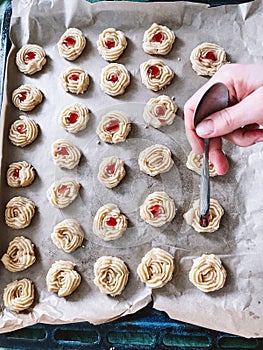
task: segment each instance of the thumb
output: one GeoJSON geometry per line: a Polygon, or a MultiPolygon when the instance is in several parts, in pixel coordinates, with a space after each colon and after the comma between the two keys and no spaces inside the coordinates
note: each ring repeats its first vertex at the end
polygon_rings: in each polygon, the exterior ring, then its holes
{"type": "Polygon", "coordinates": [[[261,125],[263,124],[263,105],[261,102],[263,98],[263,87],[261,87],[248,96],[240,102],[232,106],[212,114],[198,125],[196,128],[196,133],[201,137],[214,137],[226,135],[239,128],[249,124],[257,123],[261,125]]]}

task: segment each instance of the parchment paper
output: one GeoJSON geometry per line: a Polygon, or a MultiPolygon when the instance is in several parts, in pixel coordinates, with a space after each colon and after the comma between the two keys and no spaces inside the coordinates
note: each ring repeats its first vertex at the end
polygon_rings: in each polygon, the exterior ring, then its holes
{"type": "Polygon", "coordinates": [[[211,194],[221,203],[225,210],[220,229],[215,234],[198,234],[183,222],[182,214],[189,209],[193,200],[199,197],[199,177],[184,166],[190,149],[184,133],[183,115],[182,111],[184,103],[207,79],[196,75],[192,70],[189,58],[192,49],[198,44],[205,41],[215,42],[225,48],[231,62],[252,63],[262,61],[261,21],[263,8],[259,1],[248,7],[229,6],[212,9],[205,6],[186,3],[138,4],[126,3],[98,3],[92,5],[84,1],[56,0],[15,0],[13,4],[13,10],[10,34],[13,45],[8,61],[4,105],[1,121],[2,139],[1,190],[1,255],[5,252],[9,241],[19,234],[28,237],[36,244],[37,262],[25,271],[17,273],[8,272],[1,264],[0,270],[1,295],[6,284],[13,280],[25,277],[32,279],[36,286],[37,293],[36,302],[28,312],[17,314],[2,307],[0,322],[1,332],[9,331],[39,322],[48,323],[63,323],[88,321],[96,324],[112,320],[126,314],[135,312],[147,304],[153,295],[154,307],[165,311],[173,318],[215,329],[248,337],[262,337],[263,291],[262,250],[263,246],[260,230],[262,210],[262,199],[261,171],[263,164],[261,144],[245,149],[234,148],[227,144],[224,148],[230,160],[230,169],[227,175],[212,179],[211,194]],[[154,22],[166,25],[175,31],[177,38],[171,53],[162,59],[173,68],[176,74],[174,81],[163,93],[174,97],[180,107],[174,125],[157,130],[145,126],[142,116],[144,106],[148,99],[159,94],[148,90],[140,83],[139,64],[151,58],[141,50],[143,32],[154,22]],[[128,39],[128,47],[118,61],[126,66],[131,74],[131,83],[124,95],[116,98],[105,95],[99,88],[100,69],[107,64],[97,53],[96,40],[103,29],[113,26],[125,32],[128,39]],[[176,270],[172,281],[162,289],[152,292],[142,284],[135,273],[142,256],[153,246],[160,246],[175,255],[176,270]],[[115,255],[124,259],[130,270],[129,282],[121,296],[113,298],[101,294],[93,283],[93,264],[101,255],[115,255]],[[206,295],[195,288],[188,280],[188,273],[193,259],[203,253],[215,253],[221,258],[228,273],[226,285],[222,290],[206,295]],[[92,221],[98,207],[109,202],[116,203],[129,219],[129,227],[123,238],[116,241],[102,242],[92,233],[92,221]],[[173,222],[159,229],[152,228],[140,219],[138,209],[148,194],[158,190],[164,190],[176,201],[177,213],[173,222]],[[82,284],[69,298],[59,298],[54,294],[47,291],[45,280],[46,273],[53,262],[60,259],[68,259],[74,262],[82,277],[82,284]],[[95,131],[100,118],[111,110],[125,111],[132,121],[132,131],[126,143],[110,145],[98,141],[95,131]],[[140,151],[156,142],[165,144],[171,149],[175,163],[170,172],[153,178],[139,172],[137,160],[140,151]],[[82,247],[71,254],[64,253],[51,242],[50,234],[55,224],[64,218],[76,218],[85,232],[85,241],[82,247]],[[37,212],[29,227],[22,230],[12,230],[6,226],[3,219],[6,201],[17,195],[29,197],[36,203],[37,212]],[[18,71],[14,63],[16,51],[25,43],[36,43],[44,47],[48,56],[48,62],[42,71],[28,78],[18,71]],[[81,183],[80,197],[71,205],[63,210],[53,209],[46,198],[46,191],[52,182],[63,177],[72,177],[81,183]],[[53,164],[50,153],[51,143],[58,138],[68,138],[81,149],[83,156],[77,169],[67,171],[59,169],[53,164]],[[11,145],[8,139],[8,130],[12,122],[22,114],[30,116],[39,124],[41,131],[37,141],[23,149],[11,145]],[[81,102],[87,105],[91,112],[87,129],[75,135],[67,134],[58,124],[58,115],[65,106],[74,102],[81,102]],[[126,162],[127,176],[116,189],[105,189],[96,178],[100,160],[107,155],[118,155],[126,162]],[[87,39],[87,45],[81,57],[71,63],[59,56],[56,44],[67,27],[76,27],[82,30],[87,39]],[[9,163],[24,159],[36,167],[38,177],[32,185],[23,189],[11,189],[6,185],[5,174],[9,163]],[[41,89],[45,97],[41,105],[29,113],[21,113],[11,104],[11,92],[22,83],[29,83],[41,89]],[[84,68],[91,78],[90,86],[83,96],[76,96],[65,92],[61,86],[58,77],[61,71],[72,65],[84,68]]]}

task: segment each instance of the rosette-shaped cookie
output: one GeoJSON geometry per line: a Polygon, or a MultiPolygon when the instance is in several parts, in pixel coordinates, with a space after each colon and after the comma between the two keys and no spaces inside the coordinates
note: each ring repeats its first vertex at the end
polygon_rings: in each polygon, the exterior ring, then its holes
{"type": "Polygon", "coordinates": [[[227,63],[226,54],[224,49],[216,44],[206,42],[199,45],[191,52],[190,59],[192,66],[193,70],[199,75],[208,76],[213,76],[218,70],[221,66],[227,63]]]}
{"type": "Polygon", "coordinates": [[[71,204],[76,198],[79,192],[80,186],[81,185],[74,180],[72,179],[62,179],[60,180],[55,182],[48,188],[47,193],[47,197],[51,205],[56,208],[64,208],[71,204]]]}
{"type": "Polygon", "coordinates": [[[30,225],[32,219],[35,213],[35,205],[33,201],[29,199],[24,197],[18,196],[19,197],[14,197],[7,203],[5,211],[5,221],[8,226],[15,229],[21,229],[25,228],[30,225]]]}
{"type": "Polygon", "coordinates": [[[208,226],[206,227],[201,226],[200,223],[199,200],[195,200],[193,203],[193,207],[188,210],[183,216],[187,224],[191,226],[195,229],[195,231],[204,233],[207,232],[214,232],[219,229],[221,218],[224,213],[224,210],[217,200],[211,198],[210,201],[209,218],[208,222],[209,222],[208,226]]]}
{"type": "Polygon", "coordinates": [[[99,208],[94,218],[93,225],[93,231],[95,235],[101,238],[105,241],[115,240],[122,237],[123,232],[127,229],[128,221],[126,216],[120,212],[119,208],[114,204],[109,203],[99,208]]]}
{"type": "Polygon", "coordinates": [[[153,91],[158,91],[162,89],[163,89],[170,84],[174,76],[174,71],[167,65],[162,61],[157,59],[150,59],[140,65],[140,70],[142,83],[149,89],[153,91]]]}
{"type": "Polygon", "coordinates": [[[172,155],[170,149],[163,145],[159,144],[154,145],[149,147],[142,151],[139,155],[138,164],[141,171],[151,176],[155,176],[159,174],[167,172],[171,169],[175,162],[172,159],[172,155]]]}
{"type": "Polygon", "coordinates": [[[100,86],[102,90],[103,91],[107,94],[111,96],[116,96],[124,94],[125,90],[130,83],[130,75],[128,71],[124,65],[116,63],[110,63],[102,69],[101,73],[100,86]]]}
{"type": "Polygon", "coordinates": [[[81,280],[81,276],[74,268],[75,265],[70,261],[66,261],[60,260],[53,263],[46,276],[46,282],[48,289],[48,291],[57,293],[59,297],[64,297],[68,296],[74,292],[80,284],[81,280]]]}
{"type": "MultiPolygon", "coordinates": [[[[191,151],[188,156],[186,164],[187,168],[195,172],[200,175],[201,175],[202,169],[203,159],[203,155],[198,155],[191,151]]],[[[215,169],[213,164],[210,161],[209,163],[209,176],[212,177],[216,176],[218,175],[215,169]]]]}
{"type": "Polygon", "coordinates": [[[142,46],[144,51],[148,54],[153,54],[164,55],[168,54],[171,50],[174,42],[175,40],[175,35],[173,31],[172,31],[166,26],[159,25],[155,23],[153,23],[151,27],[144,33],[143,41],[143,45],[142,46]]]}
{"type": "Polygon", "coordinates": [[[98,180],[104,185],[108,188],[112,188],[117,186],[123,178],[125,176],[126,172],[124,166],[124,161],[119,158],[115,156],[104,158],[103,159],[101,163],[100,163],[98,176],[98,180]]]}
{"type": "Polygon", "coordinates": [[[38,134],[38,126],[34,120],[29,118],[25,116],[20,116],[19,119],[14,122],[11,126],[9,132],[9,138],[12,144],[13,144],[17,146],[24,147],[30,144],[37,138],[38,134]]]}
{"type": "Polygon", "coordinates": [[[88,108],[84,105],[80,103],[74,103],[64,108],[59,117],[59,124],[68,132],[74,134],[78,133],[80,131],[85,129],[89,120],[89,112],[88,108]]]}
{"type": "Polygon", "coordinates": [[[125,49],[127,45],[126,37],[125,37],[124,33],[113,28],[106,28],[99,36],[99,38],[97,42],[97,47],[99,54],[107,61],[111,61],[109,62],[115,61],[119,58],[125,49]]]}
{"type": "Polygon", "coordinates": [[[22,271],[26,269],[33,264],[36,260],[34,249],[34,245],[29,239],[22,236],[19,237],[15,237],[11,242],[10,240],[7,251],[2,257],[1,260],[4,265],[6,269],[12,272],[22,271]]]}
{"type": "Polygon", "coordinates": [[[66,59],[70,61],[72,61],[79,57],[83,51],[86,45],[86,39],[83,34],[79,29],[74,28],[70,28],[66,30],[66,31],[61,37],[57,45],[60,55],[61,56],[66,59]]]}
{"type": "Polygon", "coordinates": [[[35,171],[32,165],[31,165],[25,161],[20,161],[22,162],[15,162],[10,164],[7,171],[6,176],[7,182],[10,187],[24,187],[28,186],[34,181],[35,177],[35,171]]]}
{"type": "Polygon", "coordinates": [[[17,52],[16,57],[16,63],[19,70],[23,73],[27,75],[32,75],[37,72],[42,70],[43,67],[46,63],[46,54],[44,50],[41,46],[33,44],[29,44],[22,46],[22,48],[17,52]]]}
{"type": "Polygon", "coordinates": [[[83,241],[84,235],[84,234],[79,224],[76,220],[72,219],[65,219],[54,227],[52,234],[51,232],[51,237],[53,242],[59,249],[63,249],[65,252],[70,253],[74,251],[79,247],[80,247],[83,241]]]}
{"type": "Polygon", "coordinates": [[[102,141],[104,141],[110,143],[116,143],[125,141],[131,129],[131,125],[130,121],[126,115],[122,112],[113,111],[103,116],[96,130],[96,132],[102,141]]]}
{"type": "Polygon", "coordinates": [[[34,286],[33,282],[28,279],[25,278],[20,280],[16,280],[10,283],[5,287],[3,297],[4,305],[11,310],[17,312],[22,311],[27,309],[33,304],[34,300],[34,286]]]}
{"type": "Polygon", "coordinates": [[[94,265],[94,273],[95,277],[94,280],[94,284],[99,288],[101,293],[108,294],[112,296],[120,295],[125,287],[128,281],[129,271],[124,261],[117,257],[109,256],[103,256],[98,259],[94,265]]]}
{"type": "Polygon", "coordinates": [[[52,158],[55,164],[62,168],[71,169],[75,168],[78,164],[80,160],[81,154],[81,153],[78,148],[69,141],[61,139],[58,139],[52,144],[51,151],[52,158]]]}
{"type": "Polygon", "coordinates": [[[14,90],[12,94],[12,101],[16,108],[17,107],[19,110],[24,111],[29,111],[33,110],[36,106],[42,102],[43,96],[40,90],[37,88],[33,86],[29,85],[21,85],[21,86],[14,90]]]}
{"type": "Polygon", "coordinates": [[[70,92],[76,94],[83,94],[87,89],[89,85],[89,77],[87,73],[82,69],[78,67],[70,67],[65,70],[65,71],[61,73],[60,78],[63,87],[66,92],[70,92]]]}
{"type": "Polygon", "coordinates": [[[189,273],[189,280],[199,289],[204,292],[211,292],[220,289],[224,286],[226,278],[226,271],[220,259],[216,255],[212,254],[207,255],[203,254],[202,256],[197,258],[193,260],[193,264],[189,273]]]}
{"type": "Polygon", "coordinates": [[[141,262],[138,266],[137,271],[141,281],[145,283],[147,287],[154,288],[161,288],[171,280],[174,269],[174,265],[173,256],[165,250],[158,248],[153,248],[142,258],[141,262]]]}
{"type": "Polygon", "coordinates": [[[165,95],[160,95],[159,97],[153,98],[150,99],[145,106],[143,114],[144,119],[147,124],[152,126],[155,128],[159,128],[163,126],[170,125],[172,124],[176,115],[176,113],[178,107],[169,97],[165,95]]]}
{"type": "Polygon", "coordinates": [[[164,192],[154,192],[147,196],[146,200],[140,208],[140,214],[141,218],[149,224],[155,227],[160,227],[168,222],[172,221],[175,215],[175,204],[173,200],[164,192]]]}

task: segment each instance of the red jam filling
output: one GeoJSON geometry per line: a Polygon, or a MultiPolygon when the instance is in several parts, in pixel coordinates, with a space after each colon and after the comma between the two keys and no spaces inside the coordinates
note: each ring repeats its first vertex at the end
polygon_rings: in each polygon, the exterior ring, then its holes
{"type": "Polygon", "coordinates": [[[23,125],[18,125],[16,128],[17,131],[21,134],[24,132],[25,126],[23,125]]]}
{"type": "Polygon", "coordinates": [[[77,74],[71,74],[69,77],[69,79],[74,81],[78,81],[79,77],[79,75],[77,74]]]}
{"type": "Polygon", "coordinates": [[[27,92],[20,92],[18,96],[19,101],[22,102],[27,98],[27,92]]]}
{"type": "Polygon", "coordinates": [[[108,40],[105,42],[105,46],[106,45],[108,49],[110,49],[114,47],[115,47],[115,42],[110,40],[108,40]]]}
{"type": "Polygon", "coordinates": [[[63,42],[63,46],[64,45],[68,47],[72,47],[76,44],[76,40],[72,37],[66,37],[63,42]]]}
{"type": "Polygon", "coordinates": [[[78,118],[78,114],[73,112],[70,112],[68,117],[66,117],[66,121],[71,124],[73,124],[77,122],[78,118]]]}
{"type": "Polygon", "coordinates": [[[200,226],[205,228],[206,227],[209,225],[210,219],[210,215],[209,213],[206,215],[201,215],[200,220],[200,226]]]}
{"type": "Polygon", "coordinates": [[[59,155],[65,156],[69,154],[67,148],[63,146],[59,148],[57,152],[58,156],[59,155]]]}
{"type": "Polygon", "coordinates": [[[160,209],[160,205],[156,204],[156,205],[151,206],[149,209],[152,214],[155,218],[158,217],[160,209]]]}
{"type": "Polygon", "coordinates": [[[112,74],[109,79],[109,81],[113,82],[114,83],[118,81],[118,76],[114,74],[112,74]]]}
{"type": "Polygon", "coordinates": [[[155,42],[161,43],[163,39],[163,36],[161,32],[157,32],[152,38],[152,41],[155,42]]]}
{"type": "Polygon", "coordinates": [[[114,174],[115,170],[115,162],[114,164],[110,164],[106,167],[105,171],[106,169],[107,174],[111,175],[114,174]]]}
{"type": "Polygon", "coordinates": [[[25,56],[25,62],[29,61],[34,59],[36,55],[35,52],[29,51],[31,52],[28,52],[25,56]]]}
{"type": "Polygon", "coordinates": [[[13,174],[12,174],[14,178],[19,178],[19,174],[20,170],[16,168],[13,172],[13,174]]]}
{"type": "Polygon", "coordinates": [[[160,117],[165,115],[165,108],[162,106],[160,105],[156,107],[155,112],[156,110],[156,114],[159,118],[160,117]]]}
{"type": "Polygon", "coordinates": [[[109,226],[113,227],[116,226],[117,222],[117,221],[114,217],[110,217],[110,218],[106,220],[106,224],[109,226]]]}
{"type": "Polygon", "coordinates": [[[150,66],[147,71],[147,74],[153,76],[151,77],[155,77],[160,74],[160,71],[158,67],[156,66],[150,66]]]}
{"type": "Polygon", "coordinates": [[[67,186],[65,185],[61,185],[60,187],[59,185],[58,192],[63,195],[66,190],[67,190],[67,186]]]}
{"type": "Polygon", "coordinates": [[[119,121],[114,119],[112,120],[108,123],[106,127],[106,131],[111,132],[116,132],[119,128],[119,121]]]}
{"type": "Polygon", "coordinates": [[[214,62],[217,61],[217,58],[213,51],[208,51],[203,58],[208,59],[214,62]]]}

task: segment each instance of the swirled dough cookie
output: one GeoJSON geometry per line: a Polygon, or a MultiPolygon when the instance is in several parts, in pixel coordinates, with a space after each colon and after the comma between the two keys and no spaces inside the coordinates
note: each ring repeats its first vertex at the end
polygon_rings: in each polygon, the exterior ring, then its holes
{"type": "Polygon", "coordinates": [[[51,232],[51,237],[53,242],[59,249],[63,249],[65,252],[70,253],[74,251],[79,247],[80,247],[83,241],[84,235],[84,234],[79,224],[76,220],[72,219],[65,219],[54,227],[52,234],[51,232]]]}
{"type": "MultiPolygon", "coordinates": [[[[198,155],[191,151],[188,156],[186,164],[187,168],[195,172],[200,175],[201,175],[202,171],[203,157],[203,155],[198,155]]],[[[213,164],[210,161],[209,163],[209,176],[212,177],[216,176],[218,175],[215,169],[213,164]]]]}
{"type": "Polygon", "coordinates": [[[20,280],[16,280],[10,283],[6,286],[4,290],[3,299],[5,307],[6,307],[13,311],[18,312],[28,309],[33,303],[34,301],[34,286],[33,282],[28,279],[25,278],[20,280]]]}
{"type": "Polygon", "coordinates": [[[171,50],[174,42],[175,40],[175,35],[173,31],[171,30],[166,26],[159,25],[155,23],[153,23],[151,27],[144,33],[143,41],[143,45],[142,46],[144,51],[148,54],[153,54],[164,55],[168,54],[171,50]]]}
{"type": "Polygon", "coordinates": [[[25,228],[30,225],[32,219],[35,213],[35,205],[33,201],[29,199],[24,197],[18,196],[19,197],[14,197],[7,203],[5,211],[5,221],[8,226],[14,229],[21,229],[25,228]]]}
{"type": "Polygon", "coordinates": [[[161,288],[171,280],[174,269],[174,265],[173,256],[165,250],[158,248],[153,248],[142,258],[141,262],[138,266],[137,271],[141,281],[145,283],[147,287],[154,288],[161,288]]]}
{"type": "Polygon", "coordinates": [[[10,240],[7,251],[2,257],[1,260],[7,270],[14,272],[22,271],[26,269],[33,264],[36,260],[34,249],[34,244],[28,239],[23,236],[15,237],[11,242],[10,240]]]}
{"type": "Polygon", "coordinates": [[[220,289],[224,286],[226,278],[226,271],[220,259],[216,255],[212,254],[207,255],[203,254],[202,256],[197,258],[193,260],[193,264],[189,273],[189,280],[199,289],[204,292],[210,292],[215,291],[220,289]]]}
{"type": "Polygon", "coordinates": [[[155,176],[159,174],[167,172],[171,169],[175,162],[172,160],[172,156],[171,152],[169,148],[163,145],[159,144],[154,145],[149,147],[142,151],[139,155],[138,164],[141,171],[151,176],[155,176]]]}
{"type": "Polygon", "coordinates": [[[127,46],[127,42],[124,33],[113,28],[106,28],[99,36],[99,38],[97,42],[97,47],[99,54],[107,61],[111,61],[109,62],[115,61],[119,58],[127,46]]]}
{"type": "Polygon", "coordinates": [[[140,70],[142,83],[149,89],[153,91],[158,91],[162,89],[163,89],[170,84],[174,76],[174,71],[167,65],[162,61],[157,59],[150,59],[140,65],[140,70]]]}
{"type": "Polygon", "coordinates": [[[70,92],[76,94],[83,94],[87,89],[89,85],[89,77],[87,73],[82,69],[78,67],[70,67],[65,70],[65,71],[61,73],[60,78],[63,87],[66,92],[70,92]]]}
{"type": "Polygon", "coordinates": [[[155,227],[159,227],[173,220],[175,213],[175,204],[173,200],[164,192],[154,192],[147,196],[142,206],[140,206],[140,214],[141,218],[149,224],[155,227]]]}
{"type": "Polygon", "coordinates": [[[176,115],[176,112],[178,108],[176,104],[169,97],[165,95],[160,95],[159,97],[153,98],[150,99],[145,106],[143,114],[144,119],[147,124],[152,126],[155,128],[159,128],[163,126],[170,125],[172,124],[176,115]]]}
{"type": "Polygon", "coordinates": [[[17,52],[16,57],[16,63],[19,70],[23,73],[27,75],[32,75],[39,71],[41,71],[43,67],[46,63],[46,54],[44,50],[41,46],[33,44],[29,44],[22,46],[20,50],[17,52]]]}
{"type": "Polygon", "coordinates": [[[9,138],[12,144],[16,146],[24,147],[30,144],[37,138],[38,134],[38,126],[36,122],[32,119],[29,118],[25,116],[20,116],[11,126],[9,132],[9,138]]]}
{"type": "Polygon", "coordinates": [[[53,263],[46,276],[46,282],[49,292],[53,292],[57,293],[59,297],[64,297],[68,296],[74,292],[80,284],[81,280],[81,276],[74,268],[75,265],[70,261],[66,261],[60,260],[53,263]]]}
{"type": "Polygon", "coordinates": [[[21,86],[14,90],[12,94],[12,101],[16,108],[17,107],[19,110],[24,111],[29,111],[33,110],[36,106],[42,102],[43,96],[41,91],[37,88],[33,86],[29,85],[21,85],[21,86]]]}
{"type": "Polygon", "coordinates": [[[32,165],[26,162],[27,161],[22,161],[20,162],[15,162],[10,164],[7,171],[6,176],[7,182],[10,187],[24,187],[28,186],[34,181],[35,177],[35,171],[32,165]]]}
{"type": "Polygon", "coordinates": [[[81,155],[81,153],[77,147],[67,140],[59,139],[52,144],[51,151],[52,158],[55,164],[62,168],[71,169],[75,168],[79,163],[81,155]]]}
{"type": "Polygon", "coordinates": [[[130,83],[130,75],[128,71],[124,65],[116,63],[110,63],[102,69],[101,73],[100,86],[102,91],[111,96],[116,96],[124,94],[125,90],[130,83]]]}
{"type": "Polygon", "coordinates": [[[124,231],[127,229],[128,221],[126,216],[120,212],[119,208],[114,204],[109,203],[99,208],[94,218],[93,225],[93,231],[95,235],[101,238],[105,241],[115,240],[122,237],[124,231]]]}
{"type": "Polygon", "coordinates": [[[115,144],[116,143],[125,141],[131,129],[131,124],[129,118],[122,112],[113,111],[103,116],[96,130],[96,132],[102,141],[115,144]]]}
{"type": "Polygon", "coordinates": [[[192,66],[193,70],[199,75],[209,76],[213,76],[218,70],[221,66],[227,63],[226,54],[224,49],[216,44],[206,42],[199,45],[191,52],[190,59],[192,66]]]}
{"type": "Polygon", "coordinates": [[[109,256],[103,256],[98,259],[94,265],[94,273],[95,277],[94,280],[94,284],[99,288],[101,293],[108,294],[114,297],[121,294],[126,285],[128,281],[129,271],[124,261],[117,257],[109,256]]]}
{"type": "Polygon", "coordinates": [[[70,61],[72,61],[79,57],[83,51],[86,45],[86,39],[83,34],[79,29],[74,28],[70,28],[66,30],[66,31],[61,37],[57,45],[60,55],[61,56],[66,59],[70,61]]]}
{"type": "Polygon", "coordinates": [[[51,205],[56,208],[64,208],[71,204],[76,198],[79,192],[80,186],[81,185],[74,180],[72,179],[62,179],[60,180],[55,182],[48,188],[47,193],[47,197],[51,205]]]}
{"type": "Polygon", "coordinates": [[[68,132],[74,134],[78,133],[80,131],[85,129],[89,120],[89,112],[88,108],[84,105],[80,103],[74,103],[64,108],[59,117],[59,124],[68,132]]]}
{"type": "Polygon", "coordinates": [[[195,200],[193,203],[193,207],[187,212],[183,215],[185,220],[187,224],[192,226],[197,232],[214,232],[219,229],[220,222],[221,218],[224,213],[224,211],[220,204],[219,204],[217,200],[213,199],[210,199],[210,208],[209,212],[210,214],[209,219],[209,223],[207,227],[202,227],[200,224],[199,204],[199,200],[195,200]]]}
{"type": "Polygon", "coordinates": [[[98,179],[100,183],[104,185],[108,188],[112,188],[117,186],[124,177],[126,173],[124,166],[124,161],[119,158],[115,156],[104,158],[103,159],[101,163],[100,163],[98,175],[98,179]]]}

